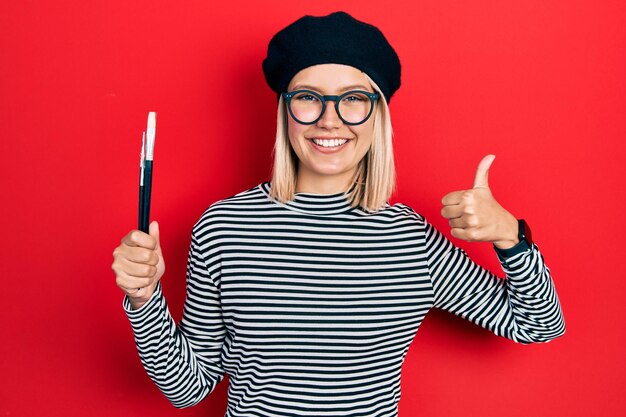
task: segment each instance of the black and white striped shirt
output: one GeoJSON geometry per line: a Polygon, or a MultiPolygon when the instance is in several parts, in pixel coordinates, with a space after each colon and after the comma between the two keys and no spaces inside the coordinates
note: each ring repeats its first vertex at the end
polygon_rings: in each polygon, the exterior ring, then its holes
{"type": "Polygon", "coordinates": [[[168,310],[160,284],[150,301],[134,312],[126,298],[123,304],[132,326],[141,361],[150,377],[177,408],[199,403],[228,373],[229,381],[227,417],[276,416],[397,416],[401,367],[410,344],[426,314],[433,306],[460,315],[498,334],[520,343],[545,342],[563,334],[565,329],[561,309],[548,268],[536,246],[500,261],[508,279],[501,279],[474,263],[414,210],[403,204],[388,205],[376,214],[350,207],[343,194],[322,195],[297,192],[295,200],[283,205],[269,197],[271,184],[267,182],[211,205],[193,227],[187,270],[187,294],[182,321],[176,326],[168,310]]]}

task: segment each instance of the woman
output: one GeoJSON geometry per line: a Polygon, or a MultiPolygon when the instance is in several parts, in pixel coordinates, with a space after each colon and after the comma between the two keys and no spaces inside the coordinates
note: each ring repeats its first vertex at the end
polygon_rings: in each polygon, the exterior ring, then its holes
{"type": "Polygon", "coordinates": [[[442,214],[450,221],[453,237],[492,242],[508,279],[503,281],[474,263],[408,205],[387,203],[395,183],[388,102],[400,85],[400,63],[395,52],[378,29],[341,12],[322,17],[305,16],[273,36],[262,68],[269,84],[278,94],[278,119],[273,179],[210,206],[193,227],[187,272],[187,294],[182,322],[177,326],[169,314],[159,281],[165,270],[157,222],[150,224],[150,234],[132,230],[115,250],[113,267],[119,287],[125,292],[124,306],[134,332],[140,357],[148,374],[176,407],[193,406],[211,392],[227,372],[230,380],[227,416],[397,416],[401,366],[409,346],[425,315],[433,307],[445,309],[519,343],[546,342],[564,333],[564,322],[550,274],[522,221],[518,221],[494,200],[487,185],[487,173],[494,156],[487,156],[479,165],[473,190],[457,191],[444,197],[442,214]]]}

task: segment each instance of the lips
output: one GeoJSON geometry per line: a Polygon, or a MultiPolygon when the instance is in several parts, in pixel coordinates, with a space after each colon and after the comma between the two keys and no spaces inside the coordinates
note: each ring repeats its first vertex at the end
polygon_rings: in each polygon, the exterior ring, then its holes
{"type": "Polygon", "coordinates": [[[309,141],[316,145],[316,147],[327,149],[331,149],[338,148],[342,146],[352,139],[340,137],[313,137],[311,138],[307,138],[309,141]]]}
{"type": "Polygon", "coordinates": [[[325,154],[329,154],[333,153],[340,152],[344,149],[346,144],[350,143],[352,139],[342,138],[327,138],[318,137],[314,138],[309,138],[306,140],[311,144],[312,148],[318,152],[325,154]]]}
{"type": "Polygon", "coordinates": [[[316,144],[316,145],[321,146],[325,148],[329,148],[338,147],[344,145],[347,141],[348,143],[348,139],[342,138],[329,139],[325,138],[313,138],[310,140],[316,144]]]}

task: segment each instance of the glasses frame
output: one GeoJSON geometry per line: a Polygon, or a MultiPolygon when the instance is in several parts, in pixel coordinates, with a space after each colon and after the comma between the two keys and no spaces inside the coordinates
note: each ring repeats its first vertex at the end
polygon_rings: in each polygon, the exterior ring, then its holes
{"type": "Polygon", "coordinates": [[[282,95],[286,102],[289,113],[294,120],[299,123],[305,125],[311,125],[316,123],[324,116],[327,101],[334,101],[335,103],[334,107],[337,115],[344,124],[352,126],[363,124],[369,119],[373,111],[375,103],[381,96],[377,93],[373,93],[361,90],[351,90],[339,95],[322,95],[314,91],[304,89],[302,90],[297,90],[290,92],[283,92],[282,95]],[[339,104],[342,98],[355,93],[360,93],[366,95],[370,100],[370,109],[368,114],[363,121],[355,123],[346,121],[341,115],[339,111],[339,104]],[[319,99],[322,103],[322,109],[318,118],[310,122],[303,122],[296,118],[291,109],[291,100],[295,95],[300,93],[309,93],[319,99]]]}

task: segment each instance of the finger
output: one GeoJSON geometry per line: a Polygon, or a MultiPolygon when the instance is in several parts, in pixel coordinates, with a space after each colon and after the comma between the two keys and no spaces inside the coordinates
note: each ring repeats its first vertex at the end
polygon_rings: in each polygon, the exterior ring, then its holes
{"type": "Polygon", "coordinates": [[[120,288],[125,289],[130,289],[146,287],[152,284],[152,279],[132,276],[124,273],[121,273],[116,276],[116,283],[120,288]]]}
{"type": "Polygon", "coordinates": [[[139,230],[132,230],[122,239],[122,243],[128,246],[137,247],[141,247],[154,250],[156,246],[156,242],[154,237],[139,230]]]}
{"type": "Polygon", "coordinates": [[[451,232],[452,236],[469,242],[484,241],[488,241],[488,240],[483,229],[477,227],[467,226],[469,227],[457,228],[451,228],[451,232]]]}
{"type": "Polygon", "coordinates": [[[441,211],[441,214],[444,218],[448,219],[452,219],[457,218],[462,216],[464,212],[463,207],[462,205],[456,204],[458,205],[454,205],[444,206],[441,211]]]}
{"type": "Polygon", "coordinates": [[[139,302],[144,301],[144,302],[148,300],[152,292],[149,287],[145,286],[140,288],[130,288],[122,289],[129,299],[134,302],[139,301],[139,302]]]}
{"type": "Polygon", "coordinates": [[[453,227],[452,229],[451,227],[451,235],[456,238],[458,239],[467,240],[465,239],[464,238],[464,229],[462,228],[457,228],[453,227]]]}
{"type": "Polygon", "coordinates": [[[147,297],[146,296],[148,289],[147,287],[141,287],[140,289],[139,287],[133,295],[133,298],[137,299],[141,299],[145,297],[147,297]]]}
{"type": "Polygon", "coordinates": [[[157,251],[160,251],[160,234],[159,225],[157,221],[152,221],[149,226],[149,234],[154,238],[155,242],[155,248],[153,248],[157,251]]]}
{"type": "Polygon", "coordinates": [[[127,259],[121,259],[120,262],[121,267],[119,269],[128,275],[141,278],[152,277],[156,274],[157,270],[156,266],[143,263],[139,263],[133,262],[127,259]]]}
{"type": "Polygon", "coordinates": [[[139,288],[127,287],[128,286],[119,285],[118,283],[119,288],[127,295],[132,298],[133,297],[136,295],[139,290],[139,288]]]}
{"type": "Polygon", "coordinates": [[[449,225],[454,228],[460,228],[467,229],[472,228],[476,229],[480,228],[479,223],[478,217],[474,215],[464,215],[457,218],[453,218],[448,221],[449,225]]]}
{"type": "Polygon", "coordinates": [[[128,247],[123,253],[123,257],[132,262],[156,266],[158,264],[159,258],[157,254],[154,250],[147,249],[142,247],[128,247]]]}
{"type": "Polygon", "coordinates": [[[468,227],[469,227],[465,219],[461,217],[457,218],[449,219],[448,223],[451,228],[459,228],[464,229],[468,227]]]}
{"type": "Polygon", "coordinates": [[[462,200],[464,192],[465,194],[465,189],[460,191],[456,191],[449,193],[442,198],[442,204],[445,206],[459,204],[462,200]]]}
{"type": "Polygon", "coordinates": [[[451,235],[456,238],[470,242],[476,241],[477,239],[477,233],[476,229],[472,228],[452,228],[451,231],[451,235]]]}
{"type": "Polygon", "coordinates": [[[483,157],[478,166],[475,177],[474,182],[473,188],[489,188],[488,181],[488,172],[491,165],[495,159],[495,155],[490,154],[483,157]]]}
{"type": "Polygon", "coordinates": [[[132,300],[141,300],[145,298],[147,290],[146,286],[141,288],[125,288],[127,289],[122,288],[122,289],[127,296],[132,300]]]}

